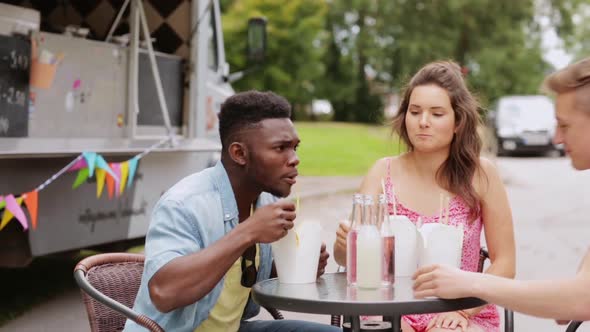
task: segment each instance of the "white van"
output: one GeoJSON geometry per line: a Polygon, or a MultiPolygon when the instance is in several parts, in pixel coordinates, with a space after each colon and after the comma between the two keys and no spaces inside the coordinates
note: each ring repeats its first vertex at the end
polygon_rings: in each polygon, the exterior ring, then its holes
{"type": "Polygon", "coordinates": [[[488,120],[489,124],[492,129],[497,146],[497,151],[498,155],[504,155],[512,153],[518,153],[529,152],[542,153],[552,151],[557,151],[563,155],[562,147],[554,145],[552,141],[555,132],[556,124],[553,101],[548,97],[541,95],[529,95],[527,96],[506,96],[499,99],[494,105],[488,115],[488,120]]]}

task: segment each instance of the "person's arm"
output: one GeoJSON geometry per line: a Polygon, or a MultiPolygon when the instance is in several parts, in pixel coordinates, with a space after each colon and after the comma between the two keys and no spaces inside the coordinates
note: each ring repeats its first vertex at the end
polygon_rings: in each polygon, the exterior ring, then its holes
{"type": "MultiPolygon", "coordinates": [[[[385,176],[386,162],[387,158],[382,158],[375,163],[364,178],[359,189],[359,193],[369,195],[377,195],[382,193],[381,181],[385,176]]],[[[337,263],[341,266],[346,266],[346,257],[347,249],[346,238],[349,230],[349,226],[343,222],[340,222],[333,248],[334,258],[337,263]]]]}
{"type": "MultiPolygon", "coordinates": [[[[478,176],[478,186],[480,189],[482,200],[481,209],[481,216],[484,226],[487,248],[489,254],[491,265],[483,272],[494,275],[509,278],[514,278],[515,274],[515,245],[512,216],[511,210],[506,191],[496,167],[487,159],[481,157],[481,170],[478,176]]],[[[475,315],[481,311],[483,307],[469,309],[464,311],[471,316],[475,315]]]]}
{"type": "Polygon", "coordinates": [[[590,320],[590,251],[584,259],[580,270],[573,279],[534,281],[526,281],[516,280],[485,274],[464,271],[446,266],[439,266],[435,265],[419,269],[414,276],[414,295],[418,298],[433,296],[449,299],[468,297],[476,297],[512,310],[539,317],[566,320],[590,320]]]}
{"type": "MultiPolygon", "coordinates": [[[[292,229],[295,216],[295,208],[292,202],[282,201],[259,208],[254,214],[212,245],[187,255],[181,255],[171,260],[157,270],[148,283],[150,296],[155,307],[162,312],[166,312],[195,303],[209,293],[221,279],[236,260],[241,256],[245,249],[256,243],[268,243],[279,239],[286,234],[285,229],[292,229]]],[[[171,225],[175,225],[174,220],[170,220],[171,225]]],[[[169,215],[171,219],[179,216],[169,215]]]]}
{"type": "Polygon", "coordinates": [[[534,281],[521,281],[487,276],[479,282],[474,285],[474,295],[486,301],[520,312],[534,316],[564,320],[590,320],[590,254],[585,255],[582,268],[573,279],[534,281]]]}

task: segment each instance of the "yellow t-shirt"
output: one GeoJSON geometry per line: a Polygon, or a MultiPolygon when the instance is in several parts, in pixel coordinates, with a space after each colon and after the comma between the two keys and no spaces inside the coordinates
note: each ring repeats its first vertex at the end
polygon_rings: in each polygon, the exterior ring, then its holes
{"type": "MultiPolygon", "coordinates": [[[[241,256],[230,268],[226,274],[223,286],[221,293],[208,318],[197,327],[194,332],[233,332],[238,331],[240,325],[240,321],[250,293],[250,288],[243,287],[241,284],[241,256]]],[[[257,249],[255,261],[258,268],[259,266],[259,249],[257,244],[257,249]]]]}

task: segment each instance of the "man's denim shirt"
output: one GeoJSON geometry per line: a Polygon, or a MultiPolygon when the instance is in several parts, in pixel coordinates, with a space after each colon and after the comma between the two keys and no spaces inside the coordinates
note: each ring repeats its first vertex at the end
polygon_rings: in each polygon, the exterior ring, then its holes
{"type": "MultiPolygon", "coordinates": [[[[180,181],[164,194],[155,206],[146,239],[145,251],[146,259],[140,287],[134,306],[135,311],[148,317],[155,321],[166,331],[192,331],[208,317],[222,290],[223,279],[205,296],[197,302],[187,306],[179,308],[168,313],[160,313],[151,302],[147,283],[160,268],[175,258],[192,254],[211,245],[237,226],[239,221],[237,205],[227,173],[220,161],[215,166],[189,176],[180,181]]],[[[260,244],[260,263],[257,281],[269,279],[272,263],[270,244],[260,244]]],[[[250,298],[241,319],[248,319],[258,315],[260,308],[250,298]]],[[[256,206],[262,206],[276,201],[277,198],[267,193],[261,193],[256,206]]],[[[144,331],[146,330],[128,319],[124,331],[144,331]]],[[[196,271],[193,278],[200,278],[209,271],[196,271]]]]}

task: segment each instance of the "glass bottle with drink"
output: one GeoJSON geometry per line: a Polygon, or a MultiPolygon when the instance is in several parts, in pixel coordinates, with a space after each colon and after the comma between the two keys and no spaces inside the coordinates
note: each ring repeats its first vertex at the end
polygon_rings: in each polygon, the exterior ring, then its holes
{"type": "Polygon", "coordinates": [[[350,220],[350,228],[347,237],[347,258],[346,262],[347,280],[348,285],[355,286],[357,281],[357,244],[358,232],[362,222],[363,204],[363,196],[360,194],[353,194],[353,201],[352,212],[350,220]]]}
{"type": "Polygon", "coordinates": [[[361,288],[379,288],[382,284],[382,242],[381,235],[377,227],[376,210],[371,196],[365,196],[363,204],[362,223],[358,232],[357,241],[357,286],[361,288]]]}
{"type": "Polygon", "coordinates": [[[395,241],[394,230],[391,224],[388,211],[388,205],[386,197],[384,194],[379,194],[379,202],[377,212],[377,222],[380,232],[383,246],[382,275],[382,283],[385,285],[389,285],[393,284],[394,280],[395,254],[395,241]]]}

